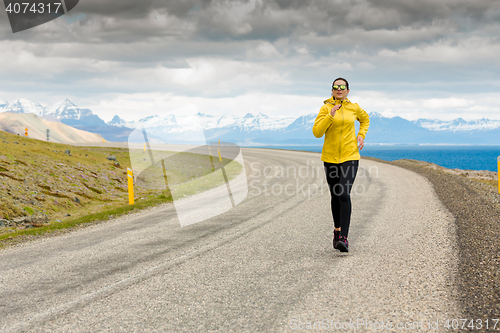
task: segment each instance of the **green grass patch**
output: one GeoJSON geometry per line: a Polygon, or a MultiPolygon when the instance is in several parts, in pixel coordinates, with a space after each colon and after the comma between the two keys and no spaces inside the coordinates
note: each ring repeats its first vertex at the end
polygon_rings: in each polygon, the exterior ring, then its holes
{"type": "MultiPolygon", "coordinates": [[[[195,194],[204,192],[211,189],[225,184],[225,181],[222,176],[222,172],[220,169],[215,172],[207,174],[201,179],[195,179],[173,186],[172,190],[176,198],[187,197],[195,194]]],[[[235,178],[241,173],[243,168],[241,164],[233,160],[233,161],[224,166],[224,168],[229,182],[230,181],[235,178]]]]}
{"type": "Polygon", "coordinates": [[[35,213],[33,209],[30,207],[26,207],[28,206],[24,207],[24,212],[25,210],[28,214],[33,215],[35,213]]]}
{"type": "MultiPolygon", "coordinates": [[[[220,175],[212,172],[212,162],[208,156],[187,152],[151,151],[158,167],[149,169],[151,180],[143,186],[136,182],[134,187],[136,202],[134,206],[128,206],[127,189],[127,168],[134,167],[137,179],[145,169],[151,168],[150,154],[139,150],[131,150],[124,148],[73,146],[21,137],[0,131],[0,160],[2,176],[0,180],[0,217],[10,220],[31,214],[37,221],[38,215],[43,214],[50,221],[61,220],[62,222],[26,229],[17,229],[13,227],[0,227],[0,247],[32,239],[34,235],[39,235],[96,221],[105,220],[112,216],[120,215],[172,201],[171,193],[167,191],[163,174],[163,165],[160,160],[164,161],[170,191],[175,189],[176,197],[193,195],[224,184],[220,175]],[[115,156],[120,165],[106,159],[110,155],[115,156]],[[61,153],[67,149],[71,151],[72,156],[61,153]],[[24,144],[21,149],[14,141],[24,144]],[[66,218],[66,214],[73,215],[66,218]]],[[[238,163],[222,159],[229,181],[241,173],[242,167],[238,163]]],[[[213,163],[217,164],[218,158],[214,158],[213,163]]]]}
{"type": "Polygon", "coordinates": [[[142,199],[136,199],[134,205],[123,204],[95,213],[76,218],[70,218],[61,222],[53,222],[48,225],[35,228],[23,229],[11,231],[0,235],[0,248],[7,246],[9,241],[13,241],[17,238],[24,236],[40,236],[49,233],[78,226],[83,224],[106,220],[127,214],[131,212],[137,211],[165,203],[172,202],[172,196],[164,193],[159,195],[150,195],[142,199]]]}

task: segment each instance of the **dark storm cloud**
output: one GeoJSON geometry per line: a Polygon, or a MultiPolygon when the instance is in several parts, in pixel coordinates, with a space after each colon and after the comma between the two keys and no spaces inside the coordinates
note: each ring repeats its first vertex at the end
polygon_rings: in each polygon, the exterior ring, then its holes
{"type": "MultiPolygon", "coordinates": [[[[102,76],[102,81],[114,76],[119,83],[135,75],[153,75],[148,72],[160,72],[166,68],[185,68],[186,72],[166,72],[165,77],[175,76],[179,81],[186,82],[192,66],[195,77],[206,68],[193,60],[201,58],[208,64],[221,60],[239,62],[227,77],[243,72],[251,76],[257,66],[262,73],[276,71],[276,85],[286,86],[281,80],[314,82],[323,75],[325,83],[330,81],[330,72],[352,73],[352,77],[376,82],[381,76],[398,84],[409,80],[439,79],[442,73],[450,74],[476,73],[487,65],[489,73],[497,73],[497,63],[493,56],[500,46],[496,36],[500,35],[500,25],[496,24],[500,11],[500,2],[483,0],[269,0],[258,1],[189,0],[185,1],[131,0],[84,0],[69,15],[58,19],[49,24],[14,35],[2,24],[0,37],[5,43],[4,48],[11,51],[4,55],[5,63],[18,62],[18,66],[6,66],[4,70],[14,77],[29,64],[44,63],[44,66],[30,68],[28,72],[59,80],[67,74],[69,82],[74,78],[86,79],[86,75],[102,76]],[[51,68],[59,69],[62,62],[65,66],[56,77],[51,68]],[[83,73],[72,72],[76,65],[83,73]]],[[[214,80],[219,80],[227,66],[216,65],[214,80]]],[[[197,92],[210,81],[200,81],[200,86],[186,85],[183,91],[191,89],[197,92]]],[[[252,87],[262,87],[260,79],[242,81],[252,87]]],[[[150,81],[156,83],[154,76],[150,81]]]]}
{"type": "Polygon", "coordinates": [[[432,0],[422,0],[418,1],[406,0],[367,0],[372,7],[384,10],[390,10],[395,11],[400,18],[402,24],[411,24],[415,22],[425,22],[431,19],[444,19],[456,16],[460,16],[463,18],[472,18],[478,20],[484,18],[487,13],[491,11],[499,10],[498,1],[494,0],[442,0],[438,1],[432,0]]]}
{"type": "Polygon", "coordinates": [[[148,15],[153,10],[166,10],[172,15],[180,17],[184,17],[188,12],[197,6],[199,8],[211,2],[209,1],[194,0],[178,1],[140,0],[142,1],[132,0],[109,1],[95,0],[90,0],[86,1],[81,1],[77,10],[90,14],[95,14],[112,17],[118,19],[142,18],[148,15]]]}
{"type": "Polygon", "coordinates": [[[296,1],[274,0],[275,1],[237,2],[239,1],[224,2],[214,1],[204,6],[204,10],[197,12],[192,18],[196,23],[198,33],[206,38],[251,39],[272,39],[297,35],[311,34],[328,35],[355,29],[366,30],[386,29],[391,30],[400,29],[406,27],[414,27],[425,26],[437,21],[458,27],[465,24],[470,25],[480,25],[491,20],[483,20],[494,15],[498,16],[499,10],[498,0],[444,0],[440,1],[430,0],[342,0],[296,1]],[[254,4],[252,9],[248,10],[243,14],[238,13],[238,9],[250,4],[254,4]]]}
{"type": "MultiPolygon", "coordinates": [[[[72,17],[83,16],[74,23],[69,24],[67,32],[59,26],[44,34],[41,29],[16,35],[15,40],[66,41],[73,39],[95,43],[131,43],[157,38],[169,38],[179,41],[189,40],[198,42],[246,40],[267,40],[272,42],[281,38],[298,38],[306,36],[336,36],[341,34],[382,30],[397,31],[401,34],[412,34],[411,29],[416,30],[431,26],[445,27],[442,34],[449,34],[450,30],[473,30],[488,23],[500,15],[499,2],[494,0],[318,0],[277,0],[247,1],[197,0],[177,1],[133,0],[107,1],[103,0],[81,1],[72,13],[72,17]]],[[[368,41],[377,42],[378,35],[384,43],[383,34],[371,35],[368,41]]],[[[2,26],[4,39],[15,38],[2,26]]],[[[440,38],[440,34],[431,34],[428,38],[440,38]]],[[[397,36],[395,40],[405,40],[397,36]]]]}

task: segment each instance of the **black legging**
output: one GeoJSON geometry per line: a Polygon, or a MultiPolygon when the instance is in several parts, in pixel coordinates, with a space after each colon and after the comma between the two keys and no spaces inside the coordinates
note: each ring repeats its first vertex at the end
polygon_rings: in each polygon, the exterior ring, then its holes
{"type": "Polygon", "coordinates": [[[356,176],[359,164],[359,160],[354,160],[338,164],[324,162],[325,172],[331,195],[331,207],[335,228],[341,228],[341,236],[347,237],[349,229],[351,213],[351,204],[350,195],[352,186],[356,176]]]}

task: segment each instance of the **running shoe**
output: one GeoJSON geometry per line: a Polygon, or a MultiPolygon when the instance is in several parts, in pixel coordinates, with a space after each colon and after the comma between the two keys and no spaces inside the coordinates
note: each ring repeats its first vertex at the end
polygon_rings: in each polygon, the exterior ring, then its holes
{"type": "Polygon", "coordinates": [[[339,240],[340,235],[340,231],[334,230],[333,247],[334,249],[338,249],[337,246],[337,244],[339,240]]]}
{"type": "Polygon", "coordinates": [[[340,252],[348,252],[348,241],[346,236],[340,236],[339,240],[336,245],[340,252]]]}

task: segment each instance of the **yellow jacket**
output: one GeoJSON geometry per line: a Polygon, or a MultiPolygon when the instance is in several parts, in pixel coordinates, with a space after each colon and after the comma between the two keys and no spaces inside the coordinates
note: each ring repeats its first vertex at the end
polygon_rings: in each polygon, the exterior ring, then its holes
{"type": "Polygon", "coordinates": [[[369,115],[356,103],[352,103],[346,98],[342,101],[331,98],[324,101],[324,105],[321,107],[312,129],[314,136],[320,138],[325,134],[324,144],[323,146],[321,160],[330,163],[341,163],[352,160],[359,160],[360,156],[357,143],[357,136],[365,138],[369,125],[369,115]],[[341,103],[342,107],[336,112],[334,118],[329,114],[333,106],[341,103]],[[360,123],[359,133],[355,135],[355,122],[357,119],[360,123]]]}

